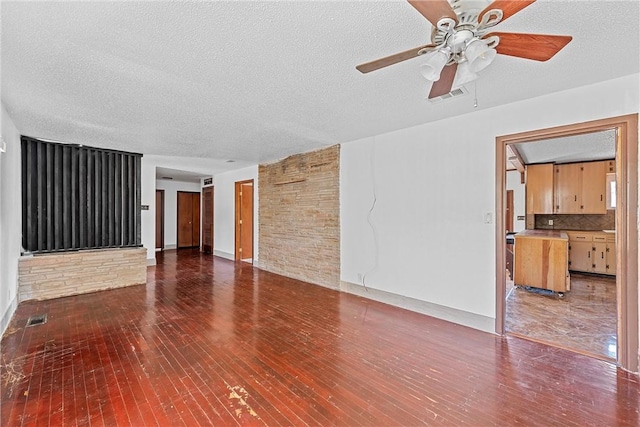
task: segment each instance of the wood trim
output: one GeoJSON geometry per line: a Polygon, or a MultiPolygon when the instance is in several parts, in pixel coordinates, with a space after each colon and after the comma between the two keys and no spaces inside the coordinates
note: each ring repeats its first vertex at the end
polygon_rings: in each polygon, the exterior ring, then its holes
{"type": "Polygon", "coordinates": [[[616,211],[617,243],[617,273],[616,277],[618,314],[618,365],[624,369],[638,373],[639,364],[638,278],[638,232],[637,228],[638,212],[638,114],[627,115],[556,127],[496,137],[496,323],[496,333],[504,335],[505,299],[505,263],[506,245],[504,231],[504,218],[506,174],[506,145],[515,143],[536,141],[573,135],[578,135],[611,129],[618,129],[618,140],[616,158],[617,182],[627,184],[618,186],[619,207],[616,211]]]}
{"type": "Polygon", "coordinates": [[[156,241],[155,249],[159,249],[164,250],[164,232],[165,210],[165,190],[160,189],[156,189],[156,207],[155,205],[156,213],[156,240],[158,240],[158,235],[160,235],[160,242],[156,241]],[[160,206],[158,206],[158,194],[161,200],[160,206]],[[158,224],[158,217],[160,217],[160,224],[158,224]]]}

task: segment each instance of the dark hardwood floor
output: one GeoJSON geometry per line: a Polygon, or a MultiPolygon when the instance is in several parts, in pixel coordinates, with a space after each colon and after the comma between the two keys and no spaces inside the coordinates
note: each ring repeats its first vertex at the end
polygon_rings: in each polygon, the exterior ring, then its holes
{"type": "Polygon", "coordinates": [[[640,386],[637,376],[618,369],[611,363],[525,340],[495,336],[397,308],[261,271],[250,266],[186,250],[159,254],[159,265],[150,269],[146,285],[53,300],[22,303],[1,343],[1,369],[2,389],[0,422],[1,426],[38,425],[323,425],[487,425],[639,426],[640,386]],[[28,318],[35,314],[48,314],[47,324],[25,327],[28,318]]]}

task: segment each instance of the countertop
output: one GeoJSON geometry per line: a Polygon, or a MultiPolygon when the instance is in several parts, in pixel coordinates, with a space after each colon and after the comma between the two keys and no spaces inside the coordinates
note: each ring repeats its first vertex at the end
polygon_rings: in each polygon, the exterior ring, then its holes
{"type": "Polygon", "coordinates": [[[568,240],[568,236],[566,232],[558,230],[525,230],[518,233],[513,237],[517,238],[538,238],[549,239],[568,240]]]}

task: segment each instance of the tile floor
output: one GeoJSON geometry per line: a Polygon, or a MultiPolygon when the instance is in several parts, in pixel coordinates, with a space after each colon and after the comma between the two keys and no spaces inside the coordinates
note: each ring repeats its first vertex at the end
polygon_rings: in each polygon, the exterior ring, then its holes
{"type": "Polygon", "coordinates": [[[572,273],[571,278],[571,291],[564,294],[563,299],[555,294],[533,288],[529,290],[523,287],[507,288],[508,293],[506,310],[505,327],[507,331],[566,348],[572,349],[616,361],[616,326],[617,318],[615,277],[572,273]]]}

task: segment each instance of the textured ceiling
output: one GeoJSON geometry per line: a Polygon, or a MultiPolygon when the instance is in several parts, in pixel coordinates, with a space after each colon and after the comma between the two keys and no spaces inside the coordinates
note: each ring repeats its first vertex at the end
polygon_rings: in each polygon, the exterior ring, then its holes
{"type": "Polygon", "coordinates": [[[156,180],[172,180],[184,182],[196,183],[200,183],[201,179],[206,178],[209,176],[194,172],[185,171],[169,168],[160,167],[156,167],[156,180]]]}
{"type": "MultiPolygon", "coordinates": [[[[431,25],[406,1],[312,2],[2,2],[2,100],[20,132],[30,136],[158,155],[239,160],[240,164],[273,160],[300,152],[474,111],[473,96],[464,96],[435,104],[425,100],[430,86],[419,74],[420,59],[415,59],[364,75],[355,70],[355,65],[427,43],[431,25]]],[[[478,109],[482,109],[639,72],[639,3],[635,1],[538,1],[498,26],[496,30],[573,35],[573,41],[550,61],[543,63],[499,55],[490,67],[481,72],[477,85],[478,109]]]]}
{"type": "Polygon", "coordinates": [[[525,164],[546,163],[552,162],[557,163],[567,163],[579,161],[606,160],[615,158],[616,142],[616,130],[607,130],[604,131],[566,137],[549,139],[532,142],[514,144],[525,164]]]}

